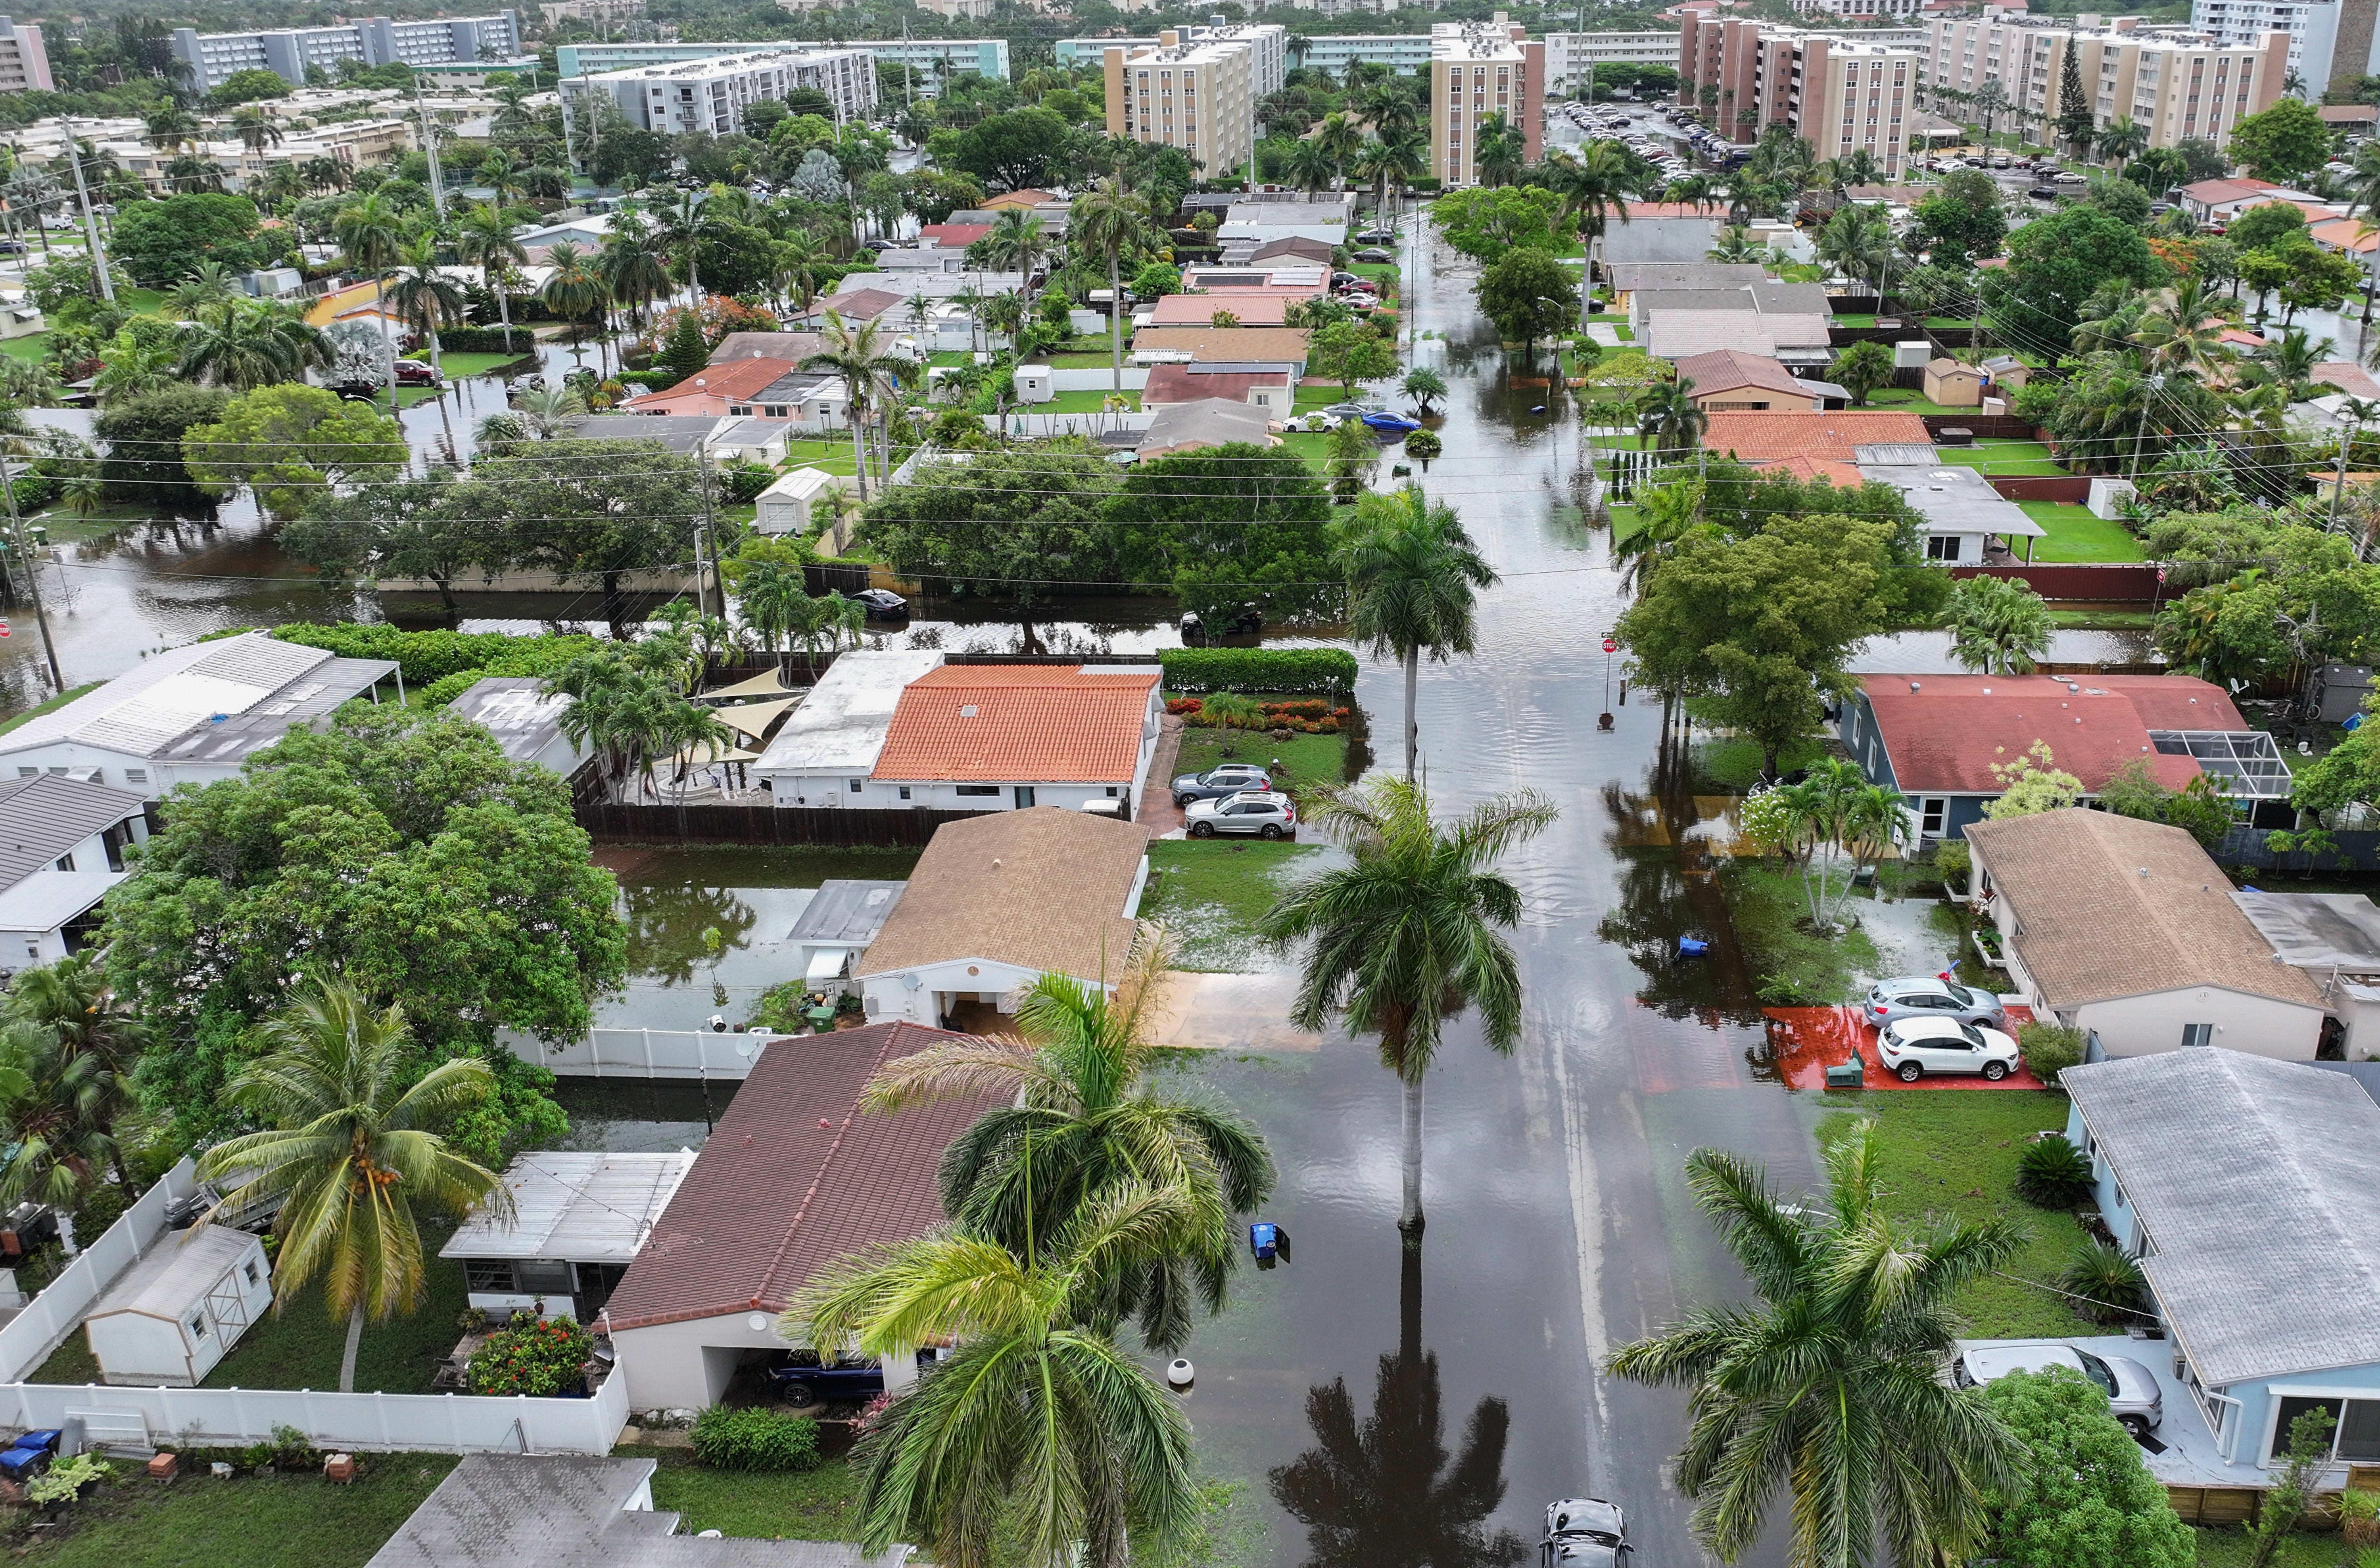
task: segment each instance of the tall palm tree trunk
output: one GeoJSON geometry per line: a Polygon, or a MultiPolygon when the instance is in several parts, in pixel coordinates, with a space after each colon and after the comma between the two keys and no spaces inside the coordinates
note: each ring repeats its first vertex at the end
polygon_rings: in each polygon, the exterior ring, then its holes
{"type": "Polygon", "coordinates": [[[359,1296],[349,1315],[339,1379],[339,1393],[353,1393],[360,1339],[365,1321],[365,1306],[359,1296]]]}
{"type": "Polygon", "coordinates": [[[1111,247],[1109,257],[1109,271],[1111,285],[1111,389],[1121,394],[1121,318],[1120,250],[1111,247]]]}
{"type": "MultiPolygon", "coordinates": [[[[1404,659],[1404,706],[1405,710],[1404,739],[1405,770],[1408,782],[1414,781],[1416,775],[1417,745],[1417,717],[1416,713],[1419,654],[1419,644],[1407,648],[1404,659]]],[[[1414,1115],[1418,1116],[1416,1100],[1414,1115]]]]}
{"type": "Polygon", "coordinates": [[[1402,1159],[1402,1196],[1399,1226],[1410,1244],[1417,1243],[1425,1225],[1421,1199],[1423,1133],[1423,1083],[1419,1077],[1403,1081],[1403,1146],[1402,1159]]]}

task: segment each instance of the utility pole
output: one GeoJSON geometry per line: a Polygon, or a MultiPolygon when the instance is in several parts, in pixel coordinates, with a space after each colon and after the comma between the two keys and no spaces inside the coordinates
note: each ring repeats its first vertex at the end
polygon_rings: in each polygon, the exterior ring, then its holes
{"type": "MultiPolygon", "coordinates": [[[[711,465],[710,453],[706,451],[699,452],[703,514],[702,531],[709,547],[711,570],[717,585],[718,615],[722,621],[727,616],[723,573],[720,569],[711,483],[711,465]]],[[[703,542],[697,542],[697,599],[698,608],[705,598],[702,573],[703,542]]]]}
{"type": "Polygon", "coordinates": [[[914,69],[910,55],[910,37],[908,25],[905,13],[903,22],[903,58],[905,90],[905,109],[914,110],[914,69]]]}
{"type": "Polygon", "coordinates": [[[419,78],[417,74],[413,83],[423,145],[427,158],[431,189],[435,215],[443,222],[447,214],[442,171],[438,150],[436,129],[422,99],[419,78]]]}
{"type": "Polygon", "coordinates": [[[66,690],[39,584],[38,564],[29,552],[26,536],[13,494],[13,479],[9,473],[5,446],[0,446],[0,496],[6,497],[6,513],[10,530],[11,547],[16,561],[22,563],[42,641],[54,690],[62,695],[66,690]]]}
{"type": "Polygon", "coordinates": [[[99,225],[91,209],[88,188],[80,164],[79,148],[69,117],[60,115],[67,152],[73,174],[88,236],[94,272],[103,300],[113,305],[115,298],[104,254],[99,225]]]}

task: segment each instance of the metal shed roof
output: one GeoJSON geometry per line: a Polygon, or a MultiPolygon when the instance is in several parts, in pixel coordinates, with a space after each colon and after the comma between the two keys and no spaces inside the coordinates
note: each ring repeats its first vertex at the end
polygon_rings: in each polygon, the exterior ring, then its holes
{"type": "Polygon", "coordinates": [[[2380,906],[2364,895],[2288,894],[2252,891],[2233,891],[2231,899],[2285,961],[2304,970],[2337,970],[2358,973],[2380,972],[2380,906]]]}
{"type": "Polygon", "coordinates": [[[0,783],[0,887],[11,887],[30,875],[50,866],[85,838],[144,813],[141,796],[85,779],[48,774],[0,783]]]}
{"type": "Polygon", "coordinates": [[[796,943],[818,944],[847,943],[862,947],[872,941],[905,890],[907,882],[844,879],[825,880],[788,933],[786,940],[796,943]]]}
{"type": "Polygon", "coordinates": [[[211,1224],[163,1237],[152,1250],[124,1272],[87,1314],[87,1320],[128,1313],[177,1321],[202,1300],[261,1242],[258,1236],[226,1226],[211,1224]]]}
{"type": "Polygon", "coordinates": [[[517,763],[534,760],[561,732],[561,718],[574,700],[566,695],[545,694],[541,678],[491,676],[473,683],[450,703],[451,711],[491,730],[507,758],[517,763]]]}
{"type": "Polygon", "coordinates": [[[548,1152],[522,1154],[507,1167],[502,1179],[515,1205],[512,1222],[504,1224],[483,1205],[475,1209],[441,1250],[440,1257],[626,1264],[631,1260],[696,1160],[692,1151],[664,1153],[548,1152]]]}

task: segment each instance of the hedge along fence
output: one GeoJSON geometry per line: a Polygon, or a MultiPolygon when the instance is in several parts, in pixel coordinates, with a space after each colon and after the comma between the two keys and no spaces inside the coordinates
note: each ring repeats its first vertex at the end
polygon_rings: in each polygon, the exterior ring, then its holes
{"type": "Polygon", "coordinates": [[[529,331],[516,326],[508,333],[500,327],[457,327],[442,329],[438,334],[441,353],[510,353],[525,356],[536,351],[534,336],[529,331]]]}
{"type": "Polygon", "coordinates": [[[1158,655],[1167,690],[1192,694],[1227,691],[1328,694],[1352,692],[1358,669],[1355,658],[1345,650],[1328,648],[1226,648],[1166,649],[1158,655]]]}
{"type": "Polygon", "coordinates": [[[601,645],[598,639],[582,635],[545,634],[523,637],[501,633],[469,633],[441,630],[408,632],[382,623],[297,623],[272,628],[273,635],[282,640],[329,651],[337,657],[393,660],[408,683],[423,689],[423,699],[433,706],[448,702],[480,678],[489,675],[550,675],[580,655],[601,645]]]}

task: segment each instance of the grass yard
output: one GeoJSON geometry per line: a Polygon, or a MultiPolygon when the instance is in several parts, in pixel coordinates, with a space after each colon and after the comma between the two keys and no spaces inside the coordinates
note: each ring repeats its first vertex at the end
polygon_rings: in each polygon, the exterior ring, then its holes
{"type": "Polygon", "coordinates": [[[2048,531],[2046,537],[2034,543],[2033,559],[2043,562],[2137,562],[2146,560],[2138,539],[2119,522],[2098,518],[2082,504],[2025,501],[2018,503],[2024,513],[2048,531]]]}
{"type": "MultiPolygon", "coordinates": [[[[2356,1558],[2337,1531],[2300,1532],[2285,1537],[2270,1562],[2270,1568],[2349,1568],[2356,1558]]],[[[2237,1526],[2225,1527],[2199,1527],[2191,1531],[2196,1541],[2196,1561],[2201,1568],[2245,1568],[2252,1558],[2253,1539],[2245,1528],[2237,1526]]]]}
{"type": "MultiPolygon", "coordinates": [[[[1762,776],[1764,755],[1758,742],[1734,735],[1695,743],[1694,751],[1694,766],[1702,778],[1726,791],[1748,790],[1762,776]]],[[[1790,743],[1779,754],[1779,766],[1780,776],[1803,770],[1827,754],[1826,743],[1815,737],[1790,743]]]]}
{"type": "Polygon", "coordinates": [[[1320,850],[1318,846],[1236,838],[1206,840],[1156,840],[1148,848],[1152,879],[1141,909],[1141,919],[1163,922],[1176,941],[1175,968],[1229,973],[1247,967],[1257,950],[1257,923],[1283,888],[1320,850]]]}
{"type": "Polygon", "coordinates": [[[1876,410],[1892,412],[1911,412],[1926,415],[1982,416],[1978,407],[1945,405],[1926,399],[1916,390],[1894,388],[1879,388],[1870,393],[1867,406],[1876,410]]]}
{"type": "Polygon", "coordinates": [[[43,332],[0,342],[0,354],[29,362],[37,363],[48,356],[50,333],[43,332]]]}
{"type": "Polygon", "coordinates": [[[846,1458],[828,1459],[811,1470],[788,1473],[732,1473],[707,1468],[682,1448],[624,1446],[613,1450],[614,1457],[653,1457],[660,1465],[651,1480],[655,1509],[683,1514],[681,1532],[689,1536],[712,1528],[730,1538],[845,1541],[858,1538],[855,1510],[859,1482],[858,1473],[846,1458]]]}
{"type": "MultiPolygon", "coordinates": [[[[1108,388],[1067,391],[1057,392],[1050,401],[1026,405],[1024,412],[1077,415],[1102,413],[1105,399],[1114,394],[1108,388]]],[[[1137,412],[1139,405],[1139,392],[1129,389],[1121,394],[1131,410],[1137,412]]]]}
{"type": "MultiPolygon", "coordinates": [[[[1347,747],[1346,735],[1293,733],[1287,740],[1273,740],[1260,734],[1243,734],[1237,742],[1237,760],[1278,761],[1281,766],[1269,771],[1278,786],[1286,778],[1288,790],[1300,797],[1318,787],[1344,781],[1347,747]]],[[[1184,730],[1173,774],[1202,773],[1224,759],[1221,730],[1195,727],[1184,730]]]]}
{"type": "Polygon", "coordinates": [[[1380,285],[1381,296],[1384,302],[1395,299],[1400,293],[1399,283],[1400,270],[1395,263],[1351,263],[1346,270],[1354,275],[1374,281],[1380,285]]]}
{"type": "Polygon", "coordinates": [[[1730,922],[1760,986],[1779,998],[1812,1006],[1852,1001],[1860,991],[1859,975],[1876,973],[1879,956],[1873,939],[1858,923],[1834,941],[1822,938],[1806,930],[1807,902],[1798,874],[1763,861],[1739,859],[1728,862],[1718,873],[1718,884],[1728,905],[1730,922]]]}
{"type": "Polygon", "coordinates": [[[188,1474],[169,1487],[148,1481],[134,1462],[115,1460],[115,1478],[75,1506],[65,1532],[9,1528],[0,1538],[17,1559],[56,1568],[362,1568],[458,1461],[445,1454],[358,1454],[358,1477],[351,1485],[334,1485],[318,1475],[261,1477],[246,1473],[227,1482],[188,1474]]]}
{"type": "Polygon", "coordinates": [[[1987,477],[2045,477],[2064,476],[2068,471],[2054,460],[2046,442],[2007,440],[1981,440],[1970,447],[1937,446],[1937,455],[1941,462],[1979,468],[1987,477]]]}
{"type": "Polygon", "coordinates": [[[1293,412],[1298,413],[1324,409],[1334,404],[1348,401],[1342,390],[1337,387],[1299,385],[1294,391],[1293,412]]]}
{"type": "Polygon", "coordinates": [[[1295,452],[1315,474],[1327,476],[1329,472],[1330,432],[1292,431],[1281,437],[1283,450],[1295,452]]]}
{"type": "Polygon", "coordinates": [[[817,438],[792,440],[787,444],[787,468],[814,467],[833,474],[854,476],[856,472],[856,461],[849,439],[817,438]]]}
{"type": "Polygon", "coordinates": [[[97,688],[105,682],[90,682],[68,690],[20,713],[0,721],[0,734],[4,734],[24,723],[31,718],[47,713],[97,688]]]}
{"type": "Polygon", "coordinates": [[[528,354],[511,355],[493,353],[443,352],[439,361],[443,373],[451,378],[465,378],[487,375],[505,367],[519,364],[535,356],[528,354]]]}
{"type": "Polygon", "coordinates": [[[1978,1221],[2012,1214],[2025,1224],[2030,1238],[2003,1271],[1968,1288],[1956,1302],[1976,1337],[2050,1336],[2095,1332],[2059,1297],[2025,1282],[2054,1283],[2086,1236],[2072,1215],[2035,1209],[2015,1197],[2013,1186],[2026,1135],[2042,1129],[2065,1128],[2070,1102],[2054,1092],[1941,1090],[1928,1092],[1875,1092],[1842,1098],[1858,1108],[1835,1112],[1823,1118],[1817,1132],[1823,1146],[1842,1138],[1863,1116],[1875,1121],[1881,1148],[1886,1209],[1894,1218],[1915,1221],[1935,1213],[1978,1221]]]}
{"type": "Polygon", "coordinates": [[[2156,613],[2149,609],[2116,606],[2072,609],[2051,606],[2048,611],[2050,624],[2057,629],[2119,631],[2149,631],[2155,628],[2156,613]]]}

